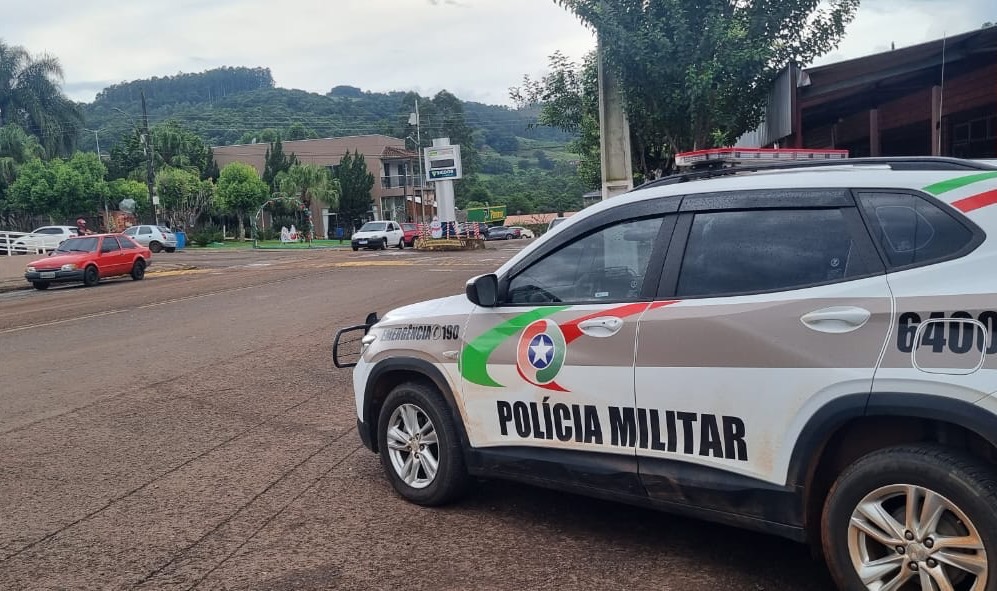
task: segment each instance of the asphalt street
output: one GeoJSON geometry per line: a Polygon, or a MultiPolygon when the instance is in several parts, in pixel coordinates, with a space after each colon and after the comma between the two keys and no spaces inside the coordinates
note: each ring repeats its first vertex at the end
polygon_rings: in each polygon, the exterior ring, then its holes
{"type": "Polygon", "coordinates": [[[0,589],[527,589],[824,590],[833,588],[825,571],[804,546],[772,537],[615,504],[499,481],[481,482],[465,500],[446,508],[426,509],[404,502],[390,489],[377,457],[359,445],[349,371],[331,366],[331,339],[339,327],[360,322],[368,312],[462,291],[466,278],[495,268],[522,245],[517,242],[464,253],[312,251],[194,251],[156,258],[166,264],[143,281],[111,280],[92,288],[61,286],[42,292],[19,290],[0,294],[0,589]]]}

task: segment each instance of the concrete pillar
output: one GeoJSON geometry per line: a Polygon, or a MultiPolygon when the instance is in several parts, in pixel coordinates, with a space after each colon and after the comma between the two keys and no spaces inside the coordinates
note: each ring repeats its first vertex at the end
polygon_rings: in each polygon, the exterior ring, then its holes
{"type": "Polygon", "coordinates": [[[870,156],[875,157],[881,156],[880,126],[879,125],[878,109],[870,109],[869,114],[869,126],[870,156]]]}
{"type": "Polygon", "coordinates": [[[940,115],[939,110],[941,103],[941,87],[936,85],[931,88],[931,142],[930,153],[933,157],[941,155],[940,140],[940,115]]]}
{"type": "Polygon", "coordinates": [[[599,105],[602,187],[602,199],[604,200],[633,189],[633,180],[629,124],[623,106],[622,97],[615,77],[605,71],[601,40],[600,38],[598,49],[599,105]]]}

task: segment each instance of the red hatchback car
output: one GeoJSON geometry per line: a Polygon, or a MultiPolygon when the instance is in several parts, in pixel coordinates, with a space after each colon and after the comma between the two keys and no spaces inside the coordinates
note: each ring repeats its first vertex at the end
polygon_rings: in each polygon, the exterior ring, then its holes
{"type": "Polygon", "coordinates": [[[405,222],[400,224],[403,231],[403,240],[406,247],[413,247],[416,240],[420,234],[418,224],[405,222]]]}
{"type": "Polygon", "coordinates": [[[134,281],[143,279],[151,258],[151,252],[149,248],[142,246],[123,234],[96,234],[69,238],[63,242],[48,257],[31,262],[26,268],[25,277],[36,289],[45,290],[54,282],[81,282],[88,287],[94,286],[103,278],[125,275],[130,275],[134,281]]]}

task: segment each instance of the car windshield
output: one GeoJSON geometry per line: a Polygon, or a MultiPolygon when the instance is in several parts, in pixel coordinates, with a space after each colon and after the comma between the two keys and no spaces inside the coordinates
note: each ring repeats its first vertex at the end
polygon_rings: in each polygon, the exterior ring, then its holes
{"type": "Polygon", "coordinates": [[[400,225],[402,226],[402,228],[407,231],[410,230],[415,230],[417,229],[417,225],[413,223],[404,223],[400,225]]]}
{"type": "Polygon", "coordinates": [[[95,237],[82,237],[78,238],[70,238],[59,245],[55,252],[58,253],[81,252],[95,252],[98,244],[98,239],[95,237]]]}
{"type": "Polygon", "coordinates": [[[385,222],[367,222],[360,228],[360,232],[366,232],[381,231],[385,230],[386,224],[385,222]]]}

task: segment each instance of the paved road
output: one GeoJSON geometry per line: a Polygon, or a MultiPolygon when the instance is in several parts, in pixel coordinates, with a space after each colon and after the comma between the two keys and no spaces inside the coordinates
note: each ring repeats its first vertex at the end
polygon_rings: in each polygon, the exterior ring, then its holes
{"type": "Polygon", "coordinates": [[[170,260],[178,269],[139,281],[110,281],[92,289],[72,286],[0,295],[0,589],[644,589],[831,589],[826,574],[803,547],[771,537],[509,483],[483,482],[467,500],[445,509],[422,509],[398,499],[383,476],[377,458],[359,446],[348,373],[331,368],[328,346],[336,328],[359,321],[367,312],[460,291],[467,276],[493,269],[512,253],[502,247],[456,254],[319,252],[189,253],[170,260]]]}

